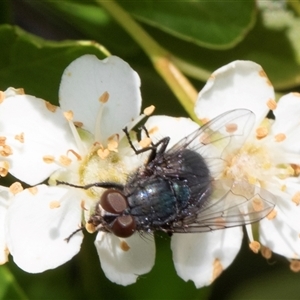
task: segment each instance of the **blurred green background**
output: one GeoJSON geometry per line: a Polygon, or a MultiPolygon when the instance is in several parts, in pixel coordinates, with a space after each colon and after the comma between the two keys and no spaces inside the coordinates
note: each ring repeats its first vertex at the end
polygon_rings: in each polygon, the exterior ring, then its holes
{"type": "MultiPolygon", "coordinates": [[[[274,86],[278,94],[300,90],[300,1],[294,1],[213,1],[120,1],[116,2],[135,19],[138,23],[159,45],[163,47],[180,70],[188,76],[195,88],[199,91],[212,71],[234,60],[241,59],[252,60],[262,65],[274,86]]],[[[137,43],[124,29],[101,5],[101,1],[46,1],[0,0],[0,91],[10,86],[25,88],[26,94],[32,94],[57,104],[59,82],[62,72],[71,61],[85,53],[92,53],[103,59],[107,52],[102,46],[112,54],[119,56],[130,64],[140,75],[142,83],[143,108],[153,103],[156,107],[156,114],[165,114],[173,116],[188,116],[168,86],[155,70],[147,53],[143,49],[143,40],[137,43]]],[[[275,255],[268,261],[250,251],[245,238],[241,251],[234,262],[211,286],[197,290],[192,282],[186,283],[177,276],[172,261],[169,237],[163,234],[156,234],[157,252],[155,268],[148,274],[141,276],[136,284],[126,287],[119,286],[110,282],[103,274],[93,242],[95,236],[86,234],[80,253],[69,262],[59,268],[40,274],[27,274],[15,266],[11,258],[9,263],[0,267],[0,299],[300,299],[300,275],[290,272],[288,261],[275,255]]],[[[2,185],[9,184],[9,177],[1,180],[2,185]]]]}

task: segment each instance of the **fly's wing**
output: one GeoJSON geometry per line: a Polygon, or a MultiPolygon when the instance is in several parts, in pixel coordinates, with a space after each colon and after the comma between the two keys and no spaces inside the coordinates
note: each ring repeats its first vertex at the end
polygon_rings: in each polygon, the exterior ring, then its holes
{"type": "Polygon", "coordinates": [[[194,211],[190,211],[190,214],[171,224],[170,228],[166,230],[175,233],[196,233],[228,228],[238,226],[240,226],[257,222],[271,213],[274,208],[275,196],[266,190],[250,184],[246,182],[241,182],[235,183],[230,180],[218,180],[213,182],[213,192],[211,196],[200,209],[194,211]]]}
{"type": "MultiPolygon", "coordinates": [[[[236,109],[224,113],[218,116],[181,140],[165,153],[165,157],[169,161],[171,166],[173,161],[175,166],[180,155],[186,148],[196,152],[202,156],[211,172],[211,176],[215,178],[222,172],[224,163],[229,155],[241,148],[250,133],[255,121],[255,116],[253,112],[247,109],[236,109]]],[[[181,172],[178,169],[173,172],[181,172]]]]}

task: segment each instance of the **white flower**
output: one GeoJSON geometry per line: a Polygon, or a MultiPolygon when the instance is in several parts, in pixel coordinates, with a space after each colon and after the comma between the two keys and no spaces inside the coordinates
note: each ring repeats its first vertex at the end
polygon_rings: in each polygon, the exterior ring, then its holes
{"type": "MultiPolygon", "coordinates": [[[[79,251],[83,236],[81,231],[73,235],[67,243],[66,239],[81,226],[82,221],[88,221],[95,208],[103,189],[93,188],[86,191],[65,185],[51,186],[40,184],[50,176],[50,183],[54,183],[58,180],[77,185],[84,185],[96,182],[115,182],[124,184],[128,175],[140,165],[144,163],[143,155],[135,156],[122,129],[127,125],[129,130],[145,115],[139,116],[141,103],[140,87],[140,79],[127,63],[116,57],[112,56],[102,61],[91,55],[85,55],[72,62],[64,72],[60,86],[59,97],[60,108],[45,101],[10,89],[1,93],[0,115],[1,123],[0,131],[2,164],[0,170],[4,172],[2,176],[9,172],[20,180],[34,187],[16,191],[10,205],[0,197],[0,216],[6,215],[6,223],[0,225],[6,229],[6,237],[0,236],[0,250],[4,256],[8,249],[17,265],[27,272],[36,273],[55,268],[69,260],[79,251]]],[[[138,275],[149,272],[154,263],[155,253],[155,246],[152,234],[145,240],[136,233],[126,240],[110,234],[98,232],[95,243],[103,270],[110,280],[125,286],[136,281],[138,275]]]]}
{"type": "MultiPolygon", "coordinates": [[[[215,179],[232,179],[238,182],[245,181],[271,192],[275,196],[270,199],[264,199],[275,203],[275,208],[268,216],[259,222],[259,241],[254,240],[251,225],[246,226],[250,242],[249,246],[256,254],[260,249],[265,257],[270,257],[272,251],[291,259],[299,259],[300,253],[300,224],[299,220],[300,210],[300,145],[300,125],[299,121],[300,109],[300,94],[295,93],[284,96],[276,104],[273,87],[260,65],[247,61],[236,61],[219,69],[213,73],[205,86],[199,94],[195,109],[196,113],[200,120],[206,122],[223,113],[233,109],[244,108],[252,110],[256,117],[256,122],[246,141],[240,150],[234,143],[230,144],[230,148],[225,151],[230,154],[224,157],[223,171],[215,179]],[[267,115],[270,110],[274,112],[275,120],[267,119],[267,115]]],[[[171,243],[174,263],[179,276],[186,280],[192,280],[198,288],[209,284],[226,268],[231,264],[240,248],[243,235],[241,226],[228,229],[196,234],[173,234],[171,243]]],[[[148,128],[155,127],[156,131],[152,138],[166,136],[170,136],[171,140],[169,148],[184,137],[195,130],[197,125],[186,119],[180,118],[167,118],[151,117],[146,124],[148,128]]]]}

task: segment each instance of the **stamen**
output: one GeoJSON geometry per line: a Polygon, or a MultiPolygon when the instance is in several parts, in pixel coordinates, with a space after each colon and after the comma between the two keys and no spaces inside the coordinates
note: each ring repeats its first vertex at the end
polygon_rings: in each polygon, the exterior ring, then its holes
{"type": "Polygon", "coordinates": [[[68,155],[69,151],[71,153],[76,157],[78,161],[82,160],[81,156],[75,151],[71,149],[70,148],[67,152],[68,155]]]}
{"type": "Polygon", "coordinates": [[[238,128],[238,125],[234,123],[229,123],[225,125],[226,131],[226,132],[231,133],[235,132],[238,128]]]}
{"type": "Polygon", "coordinates": [[[300,192],[299,191],[295,193],[292,198],[292,202],[293,202],[298,206],[300,203],[300,192]]]}
{"type": "Polygon", "coordinates": [[[38,192],[38,188],[34,186],[34,187],[27,188],[27,189],[32,195],[36,195],[38,192]]]}
{"type": "Polygon", "coordinates": [[[275,100],[271,99],[270,98],[267,102],[267,105],[270,110],[275,110],[277,108],[277,104],[275,100]]]}
{"type": "Polygon", "coordinates": [[[95,226],[91,223],[86,223],[85,227],[87,231],[87,232],[92,233],[94,233],[96,230],[95,226]]]}
{"type": "Polygon", "coordinates": [[[59,159],[59,162],[64,166],[69,166],[72,162],[72,160],[68,157],[64,155],[61,155],[59,159]]]}
{"type": "Polygon", "coordinates": [[[267,136],[269,132],[268,128],[264,127],[258,127],[256,130],[256,137],[257,139],[261,139],[267,136]]]}
{"type": "Polygon", "coordinates": [[[63,112],[64,116],[67,120],[68,121],[72,121],[74,116],[74,115],[73,111],[69,110],[70,111],[63,112]]]}
{"type": "Polygon", "coordinates": [[[3,102],[5,98],[5,93],[2,91],[0,91],[0,104],[3,103],[3,102]]]}
{"type": "Polygon", "coordinates": [[[103,148],[103,147],[97,150],[97,152],[98,156],[102,159],[104,159],[109,156],[110,152],[107,148],[103,148]]]}
{"type": "Polygon", "coordinates": [[[252,200],[252,206],[254,211],[258,212],[263,210],[264,206],[263,205],[263,201],[260,199],[262,198],[256,197],[252,200]]]}
{"type": "Polygon", "coordinates": [[[6,161],[0,161],[0,175],[1,177],[5,177],[8,173],[8,172],[10,166],[8,162],[6,161]]]}
{"type": "Polygon", "coordinates": [[[261,253],[264,258],[269,259],[272,257],[272,252],[268,247],[262,246],[261,249],[261,253]]]}
{"type": "Polygon", "coordinates": [[[73,122],[76,127],[78,128],[82,128],[83,127],[83,123],[78,121],[75,121],[73,122]]]}
{"type": "Polygon", "coordinates": [[[57,108],[58,107],[54,105],[47,101],[45,101],[45,105],[47,109],[51,112],[55,112],[57,108]]]}
{"type": "Polygon", "coordinates": [[[291,271],[295,272],[299,272],[300,270],[300,260],[292,260],[290,263],[290,267],[291,271]]]}
{"type": "Polygon", "coordinates": [[[154,112],[155,108],[155,106],[153,105],[150,106],[144,109],[143,113],[145,114],[143,115],[149,116],[154,112]]]}
{"type": "Polygon", "coordinates": [[[22,190],[23,192],[23,188],[20,182],[16,182],[12,184],[9,188],[10,192],[14,195],[16,195],[16,194],[21,192],[22,190]]]}
{"type": "Polygon", "coordinates": [[[249,246],[252,251],[256,254],[258,253],[261,247],[260,243],[256,241],[253,241],[249,243],[249,246]]]}
{"type": "Polygon", "coordinates": [[[213,267],[212,282],[218,277],[220,276],[224,269],[219,259],[215,259],[214,264],[213,262],[213,267]]]}
{"type": "Polygon", "coordinates": [[[54,156],[50,155],[46,155],[43,157],[43,161],[48,164],[53,163],[55,159],[54,156]]]}
{"type": "Polygon", "coordinates": [[[267,216],[268,221],[269,220],[273,220],[277,215],[277,212],[274,208],[267,216]]]}
{"type": "Polygon", "coordinates": [[[276,135],[275,136],[275,140],[276,142],[280,142],[286,139],[286,135],[284,133],[280,133],[276,135]]]}
{"type": "Polygon", "coordinates": [[[3,145],[1,150],[0,151],[0,155],[4,157],[7,157],[13,154],[12,148],[8,145],[3,145]]]}
{"type": "Polygon", "coordinates": [[[140,141],[139,142],[139,146],[140,144],[141,148],[145,148],[150,146],[151,144],[151,139],[147,137],[145,137],[145,138],[140,141]]]}
{"type": "Polygon", "coordinates": [[[125,252],[127,252],[130,248],[130,246],[123,240],[121,241],[120,242],[120,248],[125,252]]]}
{"type": "Polygon", "coordinates": [[[24,132],[21,133],[17,135],[15,135],[15,139],[19,141],[20,143],[24,143],[24,132]]]}
{"type": "Polygon", "coordinates": [[[99,102],[103,103],[103,104],[107,102],[109,98],[110,95],[109,94],[106,90],[99,98],[99,102]]]}
{"type": "Polygon", "coordinates": [[[54,200],[50,202],[49,205],[50,209],[59,208],[61,205],[59,201],[55,200],[54,200]]]}
{"type": "Polygon", "coordinates": [[[0,136],[0,146],[4,146],[6,144],[6,140],[7,138],[3,136],[0,136]]]}

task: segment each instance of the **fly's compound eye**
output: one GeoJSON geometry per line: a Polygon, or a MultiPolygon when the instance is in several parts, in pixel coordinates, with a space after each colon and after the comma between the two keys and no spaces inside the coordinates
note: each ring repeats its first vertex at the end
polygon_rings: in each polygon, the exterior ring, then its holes
{"type": "Polygon", "coordinates": [[[125,216],[121,216],[117,217],[111,228],[112,233],[119,237],[126,238],[130,236],[134,233],[136,229],[136,225],[135,221],[133,217],[129,215],[123,215],[125,216]]]}
{"type": "Polygon", "coordinates": [[[121,214],[128,206],[127,200],[125,196],[120,192],[116,190],[111,189],[107,189],[102,195],[100,200],[100,204],[104,210],[110,213],[115,214],[121,214]]]}

